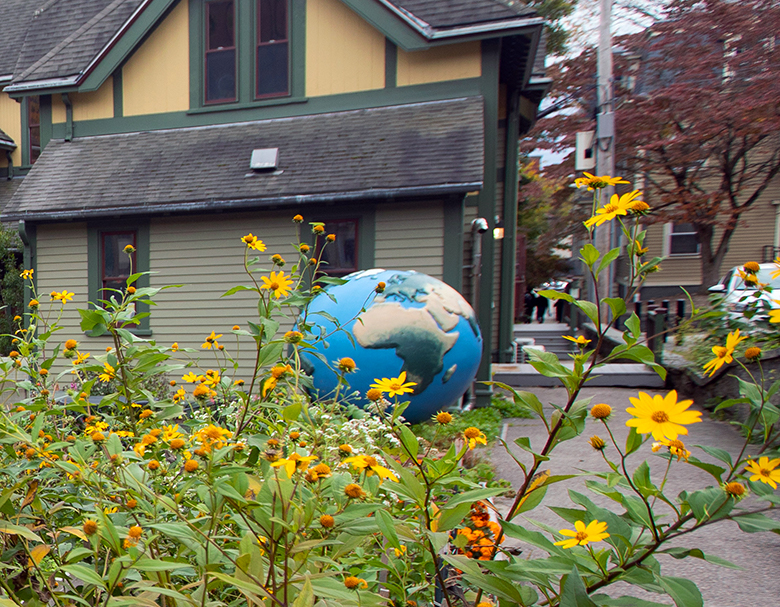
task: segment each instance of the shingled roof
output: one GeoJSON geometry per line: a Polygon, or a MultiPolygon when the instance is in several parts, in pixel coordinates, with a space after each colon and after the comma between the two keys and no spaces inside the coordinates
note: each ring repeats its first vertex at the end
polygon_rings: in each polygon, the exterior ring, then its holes
{"type": "Polygon", "coordinates": [[[0,5],[0,47],[0,78],[10,77],[15,67],[20,49],[23,43],[28,26],[38,3],[31,0],[1,0],[0,5]]]}
{"type": "Polygon", "coordinates": [[[141,4],[144,0],[52,0],[35,2],[28,0],[28,4],[39,6],[31,20],[15,66],[12,84],[73,76],[82,74],[99,53],[110,41],[141,4]]]}
{"type": "Polygon", "coordinates": [[[45,220],[233,208],[248,208],[331,200],[355,200],[462,193],[482,188],[484,160],[483,101],[481,97],[458,99],[226,125],[77,138],[70,142],[51,140],[4,212],[1,220],[32,219],[45,220]],[[279,148],[278,170],[268,173],[250,171],[249,162],[253,149],[279,148]]]}
{"type": "Polygon", "coordinates": [[[517,19],[518,17],[536,15],[535,10],[517,1],[483,0],[387,0],[387,2],[411,14],[436,29],[456,27],[481,23],[511,19],[517,19]]]}
{"type": "Polygon", "coordinates": [[[10,136],[0,129],[0,149],[12,149],[16,148],[16,144],[10,136]]]}

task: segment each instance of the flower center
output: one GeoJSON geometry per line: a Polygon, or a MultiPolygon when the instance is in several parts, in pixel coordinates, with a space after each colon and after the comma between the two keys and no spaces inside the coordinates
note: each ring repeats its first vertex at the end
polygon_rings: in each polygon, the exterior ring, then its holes
{"type": "Polygon", "coordinates": [[[763,468],[762,467],[759,472],[761,476],[768,478],[771,476],[771,470],[763,468]]]}
{"type": "Polygon", "coordinates": [[[675,439],[675,440],[670,441],[670,448],[674,448],[680,450],[684,450],[685,448],[684,444],[680,441],[675,439]]]}
{"type": "Polygon", "coordinates": [[[668,414],[664,411],[654,411],[651,416],[651,420],[655,422],[660,424],[668,422],[669,418],[668,414]]]}
{"type": "Polygon", "coordinates": [[[611,213],[616,211],[619,210],[619,206],[615,205],[611,203],[609,203],[604,206],[604,209],[605,213],[611,213]]]}
{"type": "Polygon", "coordinates": [[[371,456],[367,456],[365,459],[365,463],[367,464],[367,467],[372,467],[377,466],[378,463],[375,457],[371,456]]]}
{"type": "Polygon", "coordinates": [[[277,290],[281,287],[279,287],[279,283],[275,282],[272,282],[270,285],[271,290],[277,290]]]}
{"type": "Polygon", "coordinates": [[[726,356],[728,351],[727,348],[720,346],[715,346],[713,349],[713,353],[719,358],[723,358],[726,356]]]}
{"type": "Polygon", "coordinates": [[[588,535],[585,531],[581,531],[576,533],[575,539],[579,542],[580,542],[587,539],[588,535]]]}
{"type": "Polygon", "coordinates": [[[401,384],[397,382],[394,382],[390,384],[390,390],[395,391],[401,390],[402,386],[401,384]]]}

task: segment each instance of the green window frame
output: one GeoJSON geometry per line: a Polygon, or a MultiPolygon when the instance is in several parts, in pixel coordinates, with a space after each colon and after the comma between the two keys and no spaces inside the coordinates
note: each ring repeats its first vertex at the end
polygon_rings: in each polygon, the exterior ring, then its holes
{"type": "MultiPolygon", "coordinates": [[[[320,208],[305,209],[302,213],[304,216],[325,224],[325,235],[334,231],[329,229],[329,225],[343,225],[349,223],[355,225],[355,258],[356,268],[350,271],[360,271],[375,268],[376,236],[376,230],[375,207],[366,205],[361,207],[351,206],[342,207],[337,210],[327,210],[320,208]]],[[[301,239],[312,247],[312,253],[316,253],[314,236],[310,230],[304,230],[301,239]]],[[[341,272],[337,271],[332,275],[340,277],[350,272],[341,272]]],[[[326,236],[322,236],[316,240],[320,240],[320,246],[326,236]]],[[[326,273],[328,266],[324,266],[326,273]]]]}
{"type": "Polygon", "coordinates": [[[257,0],[234,0],[235,29],[234,33],[235,55],[235,99],[217,99],[206,101],[206,59],[208,39],[207,23],[208,5],[219,0],[191,0],[189,4],[190,36],[190,113],[221,111],[300,102],[305,100],[305,34],[306,0],[287,0],[287,39],[274,41],[271,46],[261,40],[259,8],[262,4],[257,0]],[[286,50],[288,58],[287,91],[264,94],[258,84],[258,74],[262,73],[257,64],[258,49],[264,47],[268,53],[272,48],[286,50]]]}
{"type": "MultiPolygon", "coordinates": [[[[108,235],[134,233],[135,251],[135,266],[133,272],[148,272],[150,268],[150,247],[149,220],[140,220],[124,219],[120,221],[101,221],[88,224],[88,295],[91,308],[96,308],[98,300],[108,298],[102,293],[103,285],[105,256],[103,248],[104,237],[108,235]]],[[[150,317],[141,318],[140,324],[128,328],[132,333],[140,337],[148,337],[152,335],[152,331],[150,327],[150,317]]],[[[135,283],[138,288],[149,287],[149,275],[144,275],[135,283]]],[[[149,304],[137,304],[136,314],[149,312],[149,304]]]]}

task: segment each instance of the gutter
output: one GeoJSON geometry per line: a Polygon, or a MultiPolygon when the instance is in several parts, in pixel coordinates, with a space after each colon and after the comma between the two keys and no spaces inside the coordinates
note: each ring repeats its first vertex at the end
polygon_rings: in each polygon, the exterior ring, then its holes
{"type": "Polygon", "coordinates": [[[0,216],[1,221],[59,221],[97,218],[135,215],[166,214],[188,212],[212,212],[218,210],[246,210],[260,207],[291,206],[315,203],[345,202],[359,200],[385,200],[406,197],[458,194],[479,190],[484,186],[482,181],[464,183],[392,188],[382,188],[344,192],[282,196],[270,198],[260,198],[229,200],[188,202],[118,206],[61,211],[34,211],[18,213],[10,212],[0,216]]]}
{"type": "Polygon", "coordinates": [[[385,8],[406,22],[420,34],[429,40],[438,40],[473,34],[499,31],[543,25],[546,21],[540,17],[520,17],[499,22],[491,22],[461,27],[445,30],[437,30],[411,13],[393,4],[387,0],[378,0],[385,8]]]}
{"type": "Polygon", "coordinates": [[[56,88],[66,86],[75,86],[81,83],[94,69],[99,62],[106,56],[119,40],[133,24],[141,14],[154,0],[144,0],[122,26],[92,60],[83,71],[73,76],[46,79],[10,85],[5,88],[5,92],[11,93],[16,92],[22,92],[35,89],[56,88]]]}

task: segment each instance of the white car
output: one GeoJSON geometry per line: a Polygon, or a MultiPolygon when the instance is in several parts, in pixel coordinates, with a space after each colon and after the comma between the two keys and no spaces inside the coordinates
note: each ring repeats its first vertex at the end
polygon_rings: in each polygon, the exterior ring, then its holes
{"type": "Polygon", "coordinates": [[[773,279],[771,275],[779,269],[774,263],[763,263],[760,267],[757,277],[759,283],[766,284],[771,288],[772,292],[766,290],[758,291],[755,285],[745,283],[740,274],[744,270],[742,266],[734,267],[715,285],[707,289],[711,293],[723,296],[721,302],[732,320],[750,320],[743,315],[750,308],[757,310],[751,320],[765,320],[767,307],[780,308],[780,276],[773,279]]]}

